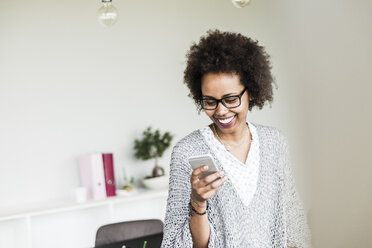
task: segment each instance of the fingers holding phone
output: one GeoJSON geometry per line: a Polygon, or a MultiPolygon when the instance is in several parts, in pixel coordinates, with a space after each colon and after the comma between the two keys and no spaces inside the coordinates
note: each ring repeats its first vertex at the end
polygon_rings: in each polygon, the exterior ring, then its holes
{"type": "Polygon", "coordinates": [[[194,170],[191,176],[190,180],[192,188],[192,197],[199,202],[202,203],[206,201],[214,195],[215,195],[219,188],[227,179],[227,178],[222,171],[218,171],[213,159],[209,154],[205,155],[190,157],[189,162],[194,170]]]}

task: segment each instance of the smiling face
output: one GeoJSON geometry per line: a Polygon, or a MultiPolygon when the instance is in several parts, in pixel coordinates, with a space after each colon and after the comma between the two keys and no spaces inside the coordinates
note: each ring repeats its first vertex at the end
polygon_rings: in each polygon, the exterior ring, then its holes
{"type": "MultiPolygon", "coordinates": [[[[237,132],[246,128],[246,118],[249,106],[248,93],[249,92],[245,91],[241,98],[241,103],[238,107],[230,109],[227,108],[220,102],[215,110],[204,110],[209,117],[217,126],[220,131],[224,134],[232,134],[237,132]]],[[[228,96],[236,95],[240,95],[244,89],[244,85],[240,81],[239,76],[235,74],[219,73],[209,73],[204,75],[202,79],[201,88],[203,98],[208,98],[221,99],[228,96]]]]}

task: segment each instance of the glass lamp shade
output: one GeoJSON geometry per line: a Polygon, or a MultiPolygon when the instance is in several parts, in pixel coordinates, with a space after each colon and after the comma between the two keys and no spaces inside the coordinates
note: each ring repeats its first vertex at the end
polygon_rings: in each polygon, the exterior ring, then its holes
{"type": "Polygon", "coordinates": [[[250,0],[232,0],[233,5],[238,8],[242,8],[246,6],[250,3],[250,0]]]}
{"type": "Polygon", "coordinates": [[[97,15],[99,23],[106,27],[109,27],[116,23],[118,19],[118,12],[116,8],[110,3],[112,2],[104,2],[103,0],[103,6],[98,9],[97,15]]]}

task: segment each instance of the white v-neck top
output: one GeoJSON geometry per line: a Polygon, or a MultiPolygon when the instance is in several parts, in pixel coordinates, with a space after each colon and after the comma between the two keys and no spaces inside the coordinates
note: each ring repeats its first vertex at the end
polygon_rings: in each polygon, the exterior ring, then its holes
{"type": "Polygon", "coordinates": [[[209,126],[204,127],[199,130],[212,150],[216,155],[223,167],[224,168],[217,168],[224,171],[226,176],[230,179],[242,202],[246,206],[248,206],[254,195],[256,191],[259,172],[260,155],[259,146],[259,141],[256,129],[252,124],[248,122],[248,126],[250,131],[252,135],[252,141],[251,145],[245,164],[243,163],[228,151],[226,149],[215,137],[213,132],[209,126]]]}

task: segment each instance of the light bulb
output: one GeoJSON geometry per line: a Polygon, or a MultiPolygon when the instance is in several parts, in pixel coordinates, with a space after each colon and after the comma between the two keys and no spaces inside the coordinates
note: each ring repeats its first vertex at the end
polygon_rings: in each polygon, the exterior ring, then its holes
{"type": "Polygon", "coordinates": [[[242,8],[246,6],[250,3],[250,0],[232,0],[232,4],[233,3],[235,7],[240,8],[242,8]]]}
{"type": "Polygon", "coordinates": [[[113,26],[111,25],[115,24],[118,19],[118,12],[116,8],[111,4],[112,0],[102,0],[103,6],[98,9],[98,14],[97,12],[98,20],[103,26],[108,27],[113,26]]]}

